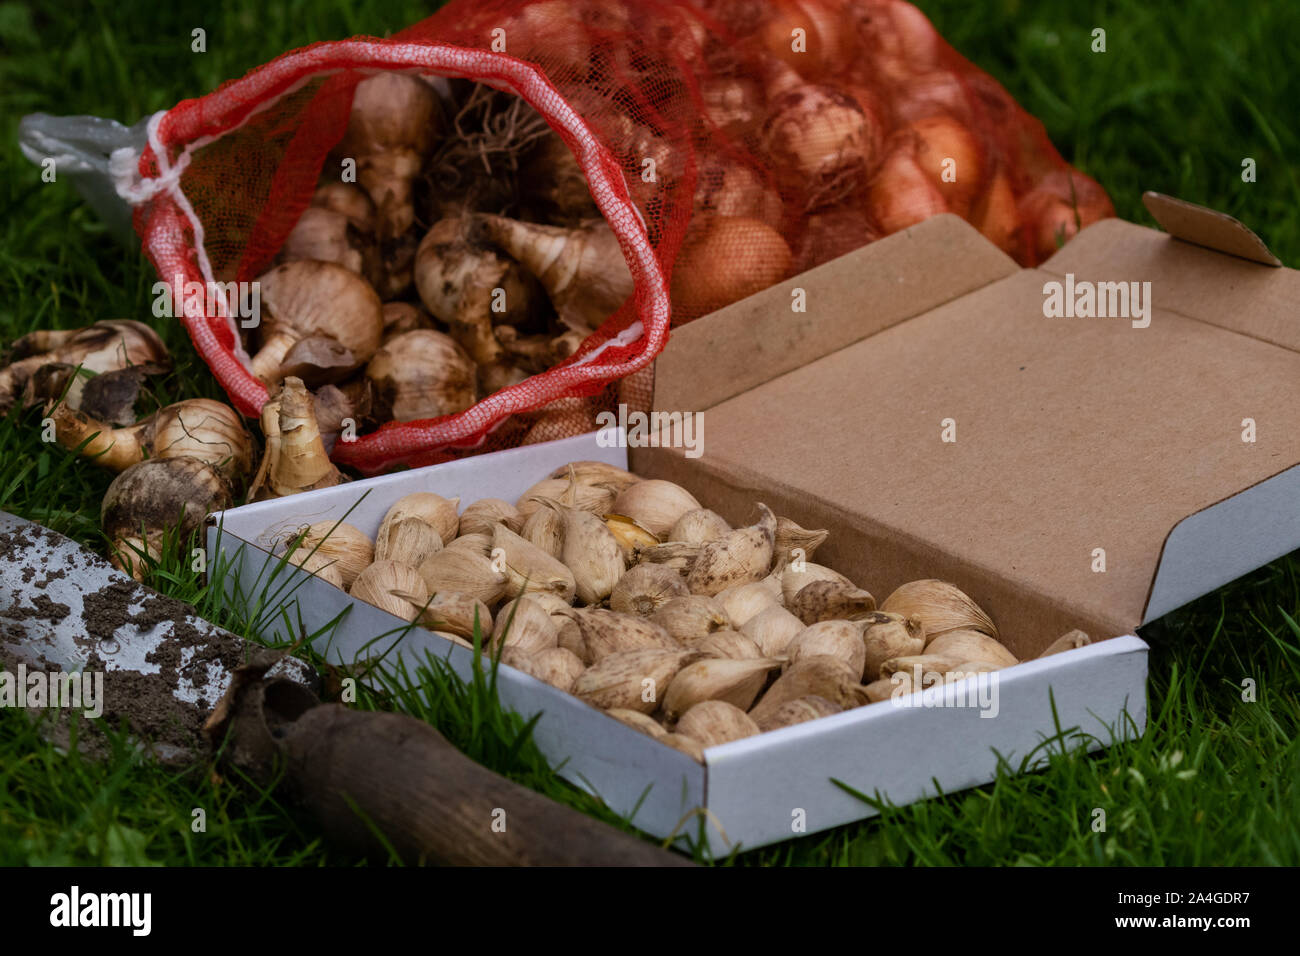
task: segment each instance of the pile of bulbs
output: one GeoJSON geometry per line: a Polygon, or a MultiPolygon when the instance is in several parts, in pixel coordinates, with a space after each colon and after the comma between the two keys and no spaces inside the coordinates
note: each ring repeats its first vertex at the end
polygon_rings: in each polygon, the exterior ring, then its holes
{"type": "Polygon", "coordinates": [[[269,271],[260,276],[262,321],[248,336],[252,371],[274,391],[286,378],[298,378],[310,389],[327,452],[348,420],[358,434],[387,421],[430,419],[463,411],[484,397],[566,360],[633,293],[633,280],[617,239],[595,205],[576,160],[559,136],[521,100],[480,86],[393,73],[370,76],[357,86],[347,133],[325,165],[320,184],[269,271]],[[483,173],[484,152],[497,157],[490,175],[483,173]]]}
{"type": "MultiPolygon", "coordinates": [[[[459,511],[459,501],[423,491],[402,497],[389,509],[374,540],[344,521],[327,521],[301,528],[283,542],[285,559],[366,602],[472,648],[475,636],[501,660],[700,760],[701,749],[1017,663],[989,617],[962,590],[938,580],[919,580],[900,586],[878,608],[872,595],[838,572],[809,560],[829,532],[808,530],[758,504],[758,522],[736,529],[673,482],[639,477],[601,462],[574,462],[532,486],[515,502],[482,498],[459,511]]],[[[1048,648],[1046,655],[1088,643],[1088,636],[1074,630],[1048,648]]]]}

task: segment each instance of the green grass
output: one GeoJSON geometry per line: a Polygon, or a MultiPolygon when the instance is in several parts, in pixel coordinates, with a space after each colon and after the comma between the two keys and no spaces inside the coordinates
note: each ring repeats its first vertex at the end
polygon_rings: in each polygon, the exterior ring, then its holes
{"type": "MultiPolygon", "coordinates": [[[[884,813],[871,820],[740,856],[742,864],[1300,864],[1300,561],[1293,555],[1220,590],[1143,632],[1152,646],[1148,730],[1143,739],[1096,754],[1056,754],[1045,770],[884,813]],[[1257,699],[1242,701],[1242,681],[1255,681],[1257,699]],[[1090,827],[1097,809],[1107,814],[1104,834],[1090,827]]],[[[1121,216],[1150,225],[1139,195],[1153,188],[1228,211],[1256,229],[1285,263],[1300,265],[1300,136],[1293,121],[1300,96],[1300,6],[1291,3],[1236,5],[1205,0],[1159,6],[1128,0],[1092,5],[944,0],[920,4],[955,46],[1001,81],[1026,109],[1040,117],[1063,154],[1107,187],[1121,216]],[[1107,29],[1107,54],[1089,52],[1092,28],[1107,29]],[[1257,160],[1258,182],[1241,182],[1242,158],[1257,160]]],[[[427,4],[361,2],[223,3],[185,13],[174,4],[0,4],[0,339],[9,340],[33,328],[79,326],[104,317],[147,317],[154,274],[140,255],[117,246],[64,183],[44,184],[15,146],[17,118],[28,112],[91,113],[129,121],[204,92],[291,47],[357,33],[384,34],[418,20],[427,4]],[[190,53],[191,29],[207,29],[208,53],[190,53]]],[[[125,750],[99,764],[60,754],[42,741],[22,713],[0,710],[0,863],[145,863],[218,865],[316,865],[358,863],[322,844],[310,826],[272,796],[203,768],[176,773],[136,760],[125,750]],[[206,833],[190,830],[194,807],[207,811],[206,833]]],[[[557,778],[526,738],[524,720],[500,712],[435,669],[361,698],[362,707],[405,707],[430,721],[471,756],[514,779],[616,823],[614,816],[557,778]]],[[[111,476],[40,442],[37,413],[0,422],[0,508],[40,521],[103,552],[97,507],[111,476]]],[[[161,328],[176,361],[176,371],[155,386],[157,402],[220,393],[177,325],[161,328]]],[[[236,630],[245,625],[179,561],[155,571],[150,582],[236,630]]]]}

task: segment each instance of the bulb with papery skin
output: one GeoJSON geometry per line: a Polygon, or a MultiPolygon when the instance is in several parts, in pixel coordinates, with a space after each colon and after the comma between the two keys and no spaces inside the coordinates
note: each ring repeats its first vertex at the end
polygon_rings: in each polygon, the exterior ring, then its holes
{"type": "Polygon", "coordinates": [[[383,332],[382,302],[365,279],[340,264],[311,260],[300,260],[281,264],[259,277],[261,315],[258,329],[262,347],[253,355],[251,366],[253,374],[269,385],[278,384],[284,377],[282,363],[296,342],[311,336],[327,336],[348,351],[355,368],[365,364],[380,346],[383,332]]]}
{"type": "Polygon", "coordinates": [[[208,514],[230,508],[233,503],[231,487],[224,477],[209,463],[190,457],[146,459],[130,466],[115,478],[104,495],[101,508],[102,527],[112,546],[112,564],[141,581],[149,562],[161,560],[169,535],[183,547],[200,527],[208,514]]]}
{"type": "Polygon", "coordinates": [[[381,73],[363,79],[356,87],[347,131],[336,151],[345,159],[355,159],[357,181],[368,193],[376,208],[376,234],[381,241],[393,239],[408,231],[415,221],[412,193],[413,183],[430,151],[438,132],[440,113],[436,95],[431,87],[416,77],[398,73],[381,73]]]}
{"type": "Polygon", "coordinates": [[[375,397],[380,408],[390,412],[393,419],[402,422],[439,417],[468,409],[476,401],[476,366],[469,356],[449,335],[430,329],[417,329],[393,337],[378,350],[366,368],[366,375],[374,385],[375,397]]]}

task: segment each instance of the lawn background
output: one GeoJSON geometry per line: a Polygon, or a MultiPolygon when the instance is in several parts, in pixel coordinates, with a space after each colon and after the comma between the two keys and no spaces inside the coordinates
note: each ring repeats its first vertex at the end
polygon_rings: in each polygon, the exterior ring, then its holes
{"type": "MultiPolygon", "coordinates": [[[[1150,725],[1144,739],[1091,757],[1059,755],[1045,771],[885,813],[879,818],[738,857],[745,864],[1300,864],[1300,627],[1300,561],[1293,555],[1220,590],[1142,632],[1151,645],[1150,725]],[[1098,807],[1107,813],[1105,833],[1090,827],[1098,807]],[[1255,702],[1242,700],[1242,682],[1255,684],[1255,702]]],[[[1288,265],[1300,266],[1300,175],[1296,167],[1300,3],[1145,2],[1124,0],[1088,5],[927,0],[919,4],[954,47],[995,76],[1046,128],[1065,157],[1103,183],[1122,217],[1151,225],[1139,197],[1154,188],[1226,211],[1253,227],[1288,265]],[[1107,53],[1089,50],[1095,26],[1107,31],[1107,53]],[[1257,162],[1257,182],[1240,179],[1245,156],[1257,162]]],[[[154,273],[142,257],[115,244],[66,184],[44,184],[16,147],[17,119],[29,112],[103,115],[128,122],[203,93],[290,48],[356,34],[384,35],[428,15],[430,5],[336,0],[178,4],[121,1],[0,6],[0,339],[7,341],[35,327],[76,327],[105,317],[147,318],[154,273]],[[207,53],[190,53],[191,30],[207,31],[207,53]]],[[[290,808],[206,772],[171,773],[121,755],[100,765],[61,756],[39,738],[20,712],[0,711],[0,863],[306,864],[358,862],[323,845],[290,808]],[[192,808],[207,810],[207,832],[191,832],[192,808]]],[[[0,508],[43,522],[103,551],[97,508],[111,476],[39,442],[36,412],[0,424],[0,508]]],[[[445,693],[422,713],[478,760],[592,813],[612,817],[554,777],[530,748],[511,748],[521,722],[499,715],[475,725],[465,698],[445,693]]],[[[177,368],[157,390],[159,402],[221,393],[177,326],[163,328],[177,368]]],[[[180,565],[161,569],[149,583],[191,601],[225,625],[240,623],[180,565]]],[[[395,695],[366,697],[366,706],[394,707],[395,695]]],[[[448,690],[435,675],[423,683],[448,690]]]]}

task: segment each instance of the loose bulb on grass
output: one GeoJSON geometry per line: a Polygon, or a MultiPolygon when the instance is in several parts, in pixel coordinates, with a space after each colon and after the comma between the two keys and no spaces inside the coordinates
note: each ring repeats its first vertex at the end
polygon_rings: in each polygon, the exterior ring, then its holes
{"type": "Polygon", "coordinates": [[[165,407],[134,426],[114,427],[60,403],[47,408],[46,414],[54,422],[56,439],[60,445],[91,459],[98,465],[119,472],[147,458],[194,458],[211,464],[228,480],[238,486],[245,481],[251,468],[254,451],[251,437],[238,413],[223,403],[207,399],[191,399],[165,407]]]}
{"type": "Polygon", "coordinates": [[[103,529],[111,544],[113,565],[141,581],[149,562],[162,559],[164,543],[170,534],[183,546],[201,526],[207,514],[229,508],[233,503],[231,486],[218,470],[205,461],[186,457],[148,459],[129,466],[111,483],[103,498],[101,516],[103,529]]]}
{"type": "MultiPolygon", "coordinates": [[[[27,392],[31,378],[42,367],[53,364],[66,364],[90,372],[101,373],[136,365],[152,365],[164,370],[171,367],[170,356],[156,332],[142,323],[129,320],[108,320],[81,329],[62,331],[39,331],[20,338],[14,343],[12,351],[15,361],[0,370],[0,413],[7,411],[16,400],[30,405],[37,397],[27,392]]],[[[77,407],[85,381],[79,377],[72,380],[63,399],[73,407],[77,407]]]]}
{"type": "Polygon", "coordinates": [[[48,399],[58,399],[92,417],[112,426],[128,426],[136,424],[139,417],[135,408],[148,379],[166,371],[163,367],[155,365],[135,365],[103,372],[85,379],[72,365],[47,366],[38,371],[33,379],[33,387],[37,393],[48,399]],[[60,382],[50,389],[43,391],[39,381],[48,374],[57,381],[61,370],[66,370],[69,376],[79,376],[81,389],[80,399],[74,404],[70,399],[74,394],[74,389],[69,387],[70,379],[60,382]]]}

